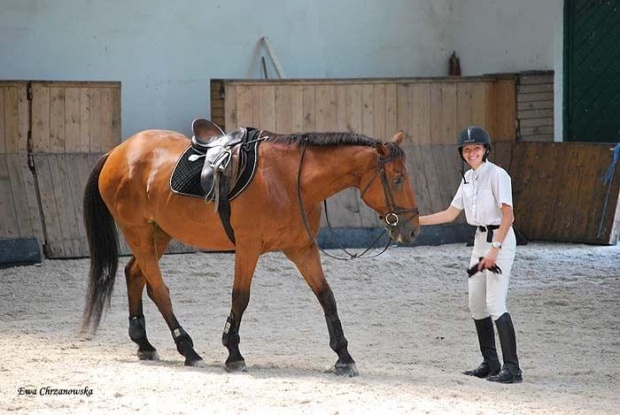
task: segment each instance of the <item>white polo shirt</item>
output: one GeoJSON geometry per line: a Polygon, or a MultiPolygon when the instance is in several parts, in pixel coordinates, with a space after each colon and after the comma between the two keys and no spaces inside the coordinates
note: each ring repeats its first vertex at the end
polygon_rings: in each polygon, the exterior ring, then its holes
{"type": "Polygon", "coordinates": [[[503,203],[512,206],[512,195],[511,178],[505,170],[489,161],[485,162],[476,170],[471,169],[465,172],[465,178],[468,184],[464,184],[462,180],[456,194],[451,203],[452,206],[460,210],[464,209],[467,223],[474,226],[496,225],[500,225],[502,217],[501,207],[503,203]]]}

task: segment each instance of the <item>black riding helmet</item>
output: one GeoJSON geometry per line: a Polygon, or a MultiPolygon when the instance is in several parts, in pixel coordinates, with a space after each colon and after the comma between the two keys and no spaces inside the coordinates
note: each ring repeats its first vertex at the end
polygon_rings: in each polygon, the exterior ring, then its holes
{"type": "Polygon", "coordinates": [[[464,184],[468,183],[465,178],[465,160],[463,156],[463,146],[471,144],[483,144],[485,147],[485,153],[482,160],[486,162],[491,149],[490,138],[486,130],[477,126],[470,126],[459,133],[457,140],[458,151],[462,161],[461,164],[461,173],[464,184]]]}
{"type": "Polygon", "coordinates": [[[486,149],[485,153],[483,157],[483,161],[486,161],[491,149],[490,137],[486,130],[480,127],[476,126],[470,126],[459,133],[457,141],[458,152],[463,160],[464,161],[462,150],[465,145],[472,144],[483,144],[486,149]]]}

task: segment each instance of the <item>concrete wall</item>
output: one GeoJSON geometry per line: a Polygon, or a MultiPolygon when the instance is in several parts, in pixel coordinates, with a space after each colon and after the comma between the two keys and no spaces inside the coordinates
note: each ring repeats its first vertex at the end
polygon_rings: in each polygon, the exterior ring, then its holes
{"type": "MultiPolygon", "coordinates": [[[[447,60],[452,50],[458,51],[465,75],[554,68],[554,31],[549,28],[561,12],[561,0],[547,2],[500,0],[366,0],[313,1],[189,0],[174,2],[158,0],[54,0],[0,0],[0,79],[75,80],[117,80],[123,82],[122,111],[123,137],[146,128],[168,128],[189,134],[191,119],[209,115],[209,79],[214,78],[261,78],[260,37],[270,38],[288,78],[332,78],[442,76],[447,74],[447,60]]],[[[270,77],[276,75],[270,66],[270,77]]]]}

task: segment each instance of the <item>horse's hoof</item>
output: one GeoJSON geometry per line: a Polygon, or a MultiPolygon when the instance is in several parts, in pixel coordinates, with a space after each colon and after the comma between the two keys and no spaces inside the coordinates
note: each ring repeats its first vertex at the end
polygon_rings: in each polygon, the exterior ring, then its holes
{"type": "Polygon", "coordinates": [[[228,372],[247,372],[247,368],[244,360],[239,360],[241,361],[230,362],[226,362],[225,365],[225,370],[228,372]]]}
{"type": "Polygon", "coordinates": [[[161,360],[156,350],[152,350],[154,351],[138,351],[137,354],[139,360],[144,361],[157,361],[161,360]]]}
{"type": "Polygon", "coordinates": [[[359,376],[359,373],[356,367],[355,363],[336,363],[335,368],[335,372],[338,376],[347,377],[355,377],[359,376]]]}
{"type": "Polygon", "coordinates": [[[206,364],[203,359],[200,359],[196,360],[186,360],[185,362],[185,366],[192,367],[200,368],[204,368],[208,366],[206,364]]]}

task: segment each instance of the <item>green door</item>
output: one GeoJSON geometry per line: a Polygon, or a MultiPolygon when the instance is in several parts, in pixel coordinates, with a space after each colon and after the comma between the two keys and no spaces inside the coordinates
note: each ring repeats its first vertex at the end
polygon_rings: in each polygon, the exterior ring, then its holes
{"type": "Polygon", "coordinates": [[[620,142],[620,0],[565,0],[564,45],[564,140],[586,142],[620,142]]]}

